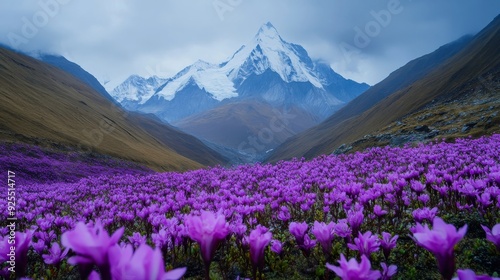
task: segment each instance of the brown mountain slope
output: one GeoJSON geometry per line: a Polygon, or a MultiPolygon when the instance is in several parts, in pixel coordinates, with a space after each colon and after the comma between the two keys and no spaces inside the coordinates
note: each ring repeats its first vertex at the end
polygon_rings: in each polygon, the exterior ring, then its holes
{"type": "MultiPolygon", "coordinates": [[[[337,113],[319,125],[289,139],[277,149],[268,160],[273,161],[295,157],[303,157],[310,158],[322,154],[327,154],[332,152],[343,143],[349,143],[357,140],[368,134],[372,133],[405,116],[417,111],[435,99],[444,96],[461,94],[465,85],[483,75],[499,67],[500,55],[498,48],[500,44],[500,17],[498,17],[478,34],[473,39],[465,48],[419,80],[395,92],[360,114],[356,114],[348,118],[336,118],[337,113]]],[[[347,105],[344,110],[348,110],[347,105]]]]}
{"type": "Polygon", "coordinates": [[[29,57],[0,48],[0,137],[7,140],[22,141],[33,139],[40,143],[44,141],[60,143],[64,145],[74,146],[140,163],[157,170],[182,170],[199,168],[206,164],[217,164],[222,162],[217,154],[192,137],[148,118],[127,113],[114,105],[87,85],[65,72],[29,57]],[[211,155],[205,159],[188,158],[175,151],[182,150],[177,142],[169,148],[171,139],[189,139],[192,150],[200,149],[206,151],[203,155],[211,155]],[[162,138],[153,136],[148,130],[166,136],[162,138]],[[168,136],[179,135],[169,139],[168,136]]]}
{"type": "Polygon", "coordinates": [[[132,123],[136,124],[153,136],[165,145],[181,155],[204,165],[211,166],[218,164],[225,164],[228,160],[208,147],[195,137],[191,135],[181,131],[174,127],[159,120],[156,116],[150,115],[145,115],[133,112],[128,113],[132,116],[126,119],[132,123]]]}
{"type": "Polygon", "coordinates": [[[262,154],[282,143],[289,137],[310,127],[318,122],[315,118],[299,108],[275,109],[268,104],[251,100],[235,103],[229,103],[200,114],[185,119],[173,124],[182,130],[213,143],[234,149],[241,153],[247,153],[262,154]]]}

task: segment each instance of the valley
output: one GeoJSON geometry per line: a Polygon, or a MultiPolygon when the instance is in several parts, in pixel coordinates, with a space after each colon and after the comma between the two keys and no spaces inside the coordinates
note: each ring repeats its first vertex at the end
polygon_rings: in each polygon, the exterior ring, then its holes
{"type": "Polygon", "coordinates": [[[432,3],[391,1],[363,3],[341,2],[217,1],[210,3],[164,2],[72,2],[62,6],[59,0],[48,0],[36,4],[12,2],[7,14],[0,9],[0,30],[12,37],[5,27],[22,20],[17,45],[0,38],[0,177],[5,191],[0,198],[0,279],[172,280],[262,279],[389,280],[394,279],[499,280],[500,270],[500,4],[484,0],[484,7],[470,0],[432,3]],[[348,55],[337,48],[351,41],[358,42],[365,37],[365,44],[352,46],[348,55]]]}

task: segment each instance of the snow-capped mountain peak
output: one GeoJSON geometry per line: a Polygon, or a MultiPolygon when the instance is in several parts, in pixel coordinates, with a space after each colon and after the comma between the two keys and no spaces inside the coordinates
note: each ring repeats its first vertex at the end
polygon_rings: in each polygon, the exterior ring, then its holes
{"type": "Polygon", "coordinates": [[[123,104],[125,102],[132,102],[140,104],[144,103],[154,94],[156,90],[159,86],[167,81],[167,79],[162,78],[155,76],[148,78],[147,79],[137,75],[132,75],[122,83],[109,93],[114,99],[123,104]]]}
{"type": "Polygon", "coordinates": [[[223,72],[218,65],[209,63],[203,60],[199,60],[187,67],[167,82],[156,94],[166,100],[169,101],[175,98],[176,94],[186,86],[191,83],[195,83],[200,88],[211,94],[213,98],[220,101],[227,98],[238,96],[232,82],[227,77],[223,72]]]}
{"type": "Polygon", "coordinates": [[[253,74],[260,75],[269,69],[279,74],[283,81],[288,82],[309,82],[318,88],[322,88],[322,84],[316,76],[313,70],[307,63],[311,61],[306,52],[303,48],[297,45],[291,44],[283,40],[274,26],[268,22],[262,26],[250,44],[244,46],[237,51],[230,60],[223,64],[225,71],[228,76],[234,83],[239,84],[253,74]]]}
{"type": "Polygon", "coordinates": [[[259,28],[259,30],[255,37],[255,40],[263,42],[269,40],[282,40],[278,32],[274,26],[269,22],[268,22],[259,28]]]}
{"type": "Polygon", "coordinates": [[[347,81],[333,71],[328,64],[313,62],[304,48],[299,45],[285,41],[272,24],[269,22],[261,26],[253,38],[239,49],[225,62],[217,64],[199,60],[179,71],[175,76],[164,80],[160,85],[151,78],[147,80],[133,75],[113,91],[113,96],[128,109],[157,114],[161,118],[168,121],[175,121],[210,109],[220,105],[223,100],[232,98],[232,103],[247,99],[259,100],[274,106],[291,105],[300,107],[318,118],[323,118],[347,101],[358,95],[366,87],[351,81],[347,81]]]}

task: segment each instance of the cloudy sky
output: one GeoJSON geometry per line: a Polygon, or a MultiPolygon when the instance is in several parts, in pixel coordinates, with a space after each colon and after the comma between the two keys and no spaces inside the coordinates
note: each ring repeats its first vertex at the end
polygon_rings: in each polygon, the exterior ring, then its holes
{"type": "Polygon", "coordinates": [[[146,76],[157,75],[164,77],[172,76],[183,68],[199,59],[218,64],[233,54],[240,46],[249,42],[262,24],[271,21],[284,40],[302,45],[313,59],[321,59],[329,62],[333,69],[345,77],[373,84],[383,79],[391,72],[408,62],[464,35],[476,33],[500,13],[500,1],[496,0],[301,0],[192,0],[188,1],[160,0],[155,1],[83,0],[38,0],[28,1],[0,0],[0,42],[24,51],[40,51],[62,55],[79,64],[102,82],[110,81],[107,87],[120,83],[131,74],[146,76]]]}

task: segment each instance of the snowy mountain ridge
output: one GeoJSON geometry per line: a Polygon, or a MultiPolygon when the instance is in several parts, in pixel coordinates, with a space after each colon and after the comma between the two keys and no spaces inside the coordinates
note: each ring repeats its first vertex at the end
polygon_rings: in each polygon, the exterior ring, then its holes
{"type": "Polygon", "coordinates": [[[313,62],[304,47],[284,41],[274,26],[268,22],[262,26],[250,42],[240,48],[226,61],[219,64],[215,64],[200,60],[185,68],[169,79],[154,78],[146,79],[133,75],[112,91],[111,95],[127,109],[155,114],[167,121],[173,121],[214,108],[221,102],[227,100],[236,101],[250,98],[259,99],[274,106],[298,106],[321,119],[326,117],[365,90],[370,86],[345,79],[333,71],[329,65],[318,61],[313,62]]]}
{"type": "Polygon", "coordinates": [[[137,75],[131,75],[129,78],[115,88],[110,93],[112,97],[116,100],[121,103],[128,102],[134,102],[138,104],[144,104],[147,100],[152,97],[158,88],[158,87],[165,83],[168,79],[161,78],[156,76],[149,77],[147,79],[137,75]]]}
{"type": "Polygon", "coordinates": [[[246,70],[251,69],[253,73],[258,75],[269,69],[279,74],[283,81],[288,82],[309,82],[318,88],[322,88],[322,84],[316,76],[312,69],[313,65],[306,51],[301,46],[288,43],[282,39],[273,25],[268,22],[259,29],[259,31],[250,44],[239,49],[230,60],[223,64],[223,68],[228,76],[233,82],[246,79],[249,74],[246,70]]]}

